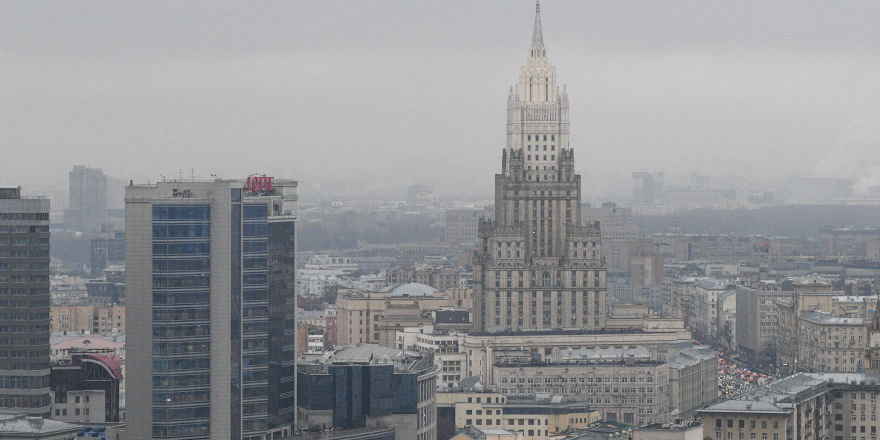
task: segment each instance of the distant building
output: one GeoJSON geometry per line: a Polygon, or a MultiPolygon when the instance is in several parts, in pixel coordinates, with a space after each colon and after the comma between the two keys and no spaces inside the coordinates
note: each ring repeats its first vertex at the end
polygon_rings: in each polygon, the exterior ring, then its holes
{"type": "Polygon", "coordinates": [[[102,170],[76,165],[69,174],[69,207],[64,214],[64,220],[66,228],[84,232],[100,232],[103,223],[107,221],[107,179],[102,170]]]}
{"type": "Polygon", "coordinates": [[[705,440],[726,440],[734,438],[781,440],[793,439],[806,440],[869,438],[877,437],[877,396],[880,391],[880,378],[857,373],[839,374],[818,374],[798,373],[771,383],[755,391],[713,404],[697,411],[704,430],[703,435],[705,440]]]}
{"type": "MultiPolygon", "coordinates": [[[[397,305],[417,307],[418,313],[439,309],[448,305],[448,299],[439,295],[436,289],[427,285],[416,283],[410,283],[393,286],[377,292],[367,292],[352,290],[342,291],[338,294],[336,302],[337,310],[337,343],[343,345],[366,343],[379,343],[384,340],[387,347],[389,337],[393,341],[397,328],[392,332],[388,325],[388,321],[383,322],[382,317],[389,308],[397,305]],[[386,325],[385,331],[380,327],[386,325]]],[[[410,315],[417,313],[414,308],[410,315]]]]}
{"type": "Polygon", "coordinates": [[[776,344],[778,311],[775,302],[789,296],[790,292],[783,291],[782,286],[775,283],[761,283],[753,287],[749,286],[736,286],[736,338],[739,354],[750,363],[756,365],[768,365],[776,361],[776,344]]]}
{"type": "Polygon", "coordinates": [[[435,267],[424,265],[417,265],[413,266],[397,268],[386,273],[386,282],[390,285],[413,283],[424,284],[443,291],[460,287],[459,278],[459,271],[449,267],[435,267]]]}
{"type": "Polygon", "coordinates": [[[50,326],[53,333],[59,332],[71,334],[82,334],[111,335],[117,333],[123,333],[125,329],[125,306],[115,305],[94,304],[90,305],[55,305],[51,307],[50,326]]]}
{"type": "Polygon", "coordinates": [[[12,188],[0,188],[0,385],[0,410],[40,417],[49,417],[49,314],[50,310],[49,253],[49,219],[50,203],[48,199],[22,197],[20,187],[12,188]]]}
{"type": "Polygon", "coordinates": [[[438,196],[434,193],[434,188],[429,185],[416,184],[407,188],[407,204],[412,207],[415,206],[427,206],[435,204],[439,200],[438,196]]]}
{"type": "Polygon", "coordinates": [[[445,221],[444,240],[451,243],[472,246],[476,245],[477,239],[477,230],[480,217],[484,215],[484,211],[476,209],[451,209],[446,211],[445,216],[445,221]]]}
{"type": "Polygon", "coordinates": [[[722,342],[734,336],[735,329],[725,327],[725,314],[733,311],[736,307],[735,289],[726,282],[706,277],[683,277],[679,278],[667,278],[663,285],[663,301],[662,312],[664,316],[673,317],[680,317],[684,319],[686,327],[693,332],[694,338],[705,343],[711,343],[722,342]]]}
{"type": "Polygon", "coordinates": [[[300,359],[298,369],[297,426],[303,429],[349,429],[380,426],[393,427],[396,432],[396,440],[427,440],[436,439],[436,429],[437,369],[430,354],[387,348],[373,345],[339,347],[323,355],[300,359]]]}
{"type": "MultiPolygon", "coordinates": [[[[609,269],[630,272],[631,257],[634,253],[639,234],[638,228],[632,218],[632,207],[619,207],[613,202],[604,202],[598,208],[586,203],[582,208],[582,223],[587,224],[599,222],[602,234],[602,254],[609,269]]],[[[662,276],[662,262],[661,264],[661,278],[662,276]]]]}
{"type": "Polygon", "coordinates": [[[658,170],[637,170],[632,172],[632,177],[634,182],[633,191],[633,203],[639,205],[649,205],[661,202],[663,194],[665,177],[663,172],[658,170]]]}
{"type": "Polygon", "coordinates": [[[97,277],[101,275],[103,270],[110,265],[124,265],[125,259],[125,233],[121,231],[117,231],[112,234],[106,234],[106,236],[93,238],[90,241],[90,271],[92,277],[97,277]]]}

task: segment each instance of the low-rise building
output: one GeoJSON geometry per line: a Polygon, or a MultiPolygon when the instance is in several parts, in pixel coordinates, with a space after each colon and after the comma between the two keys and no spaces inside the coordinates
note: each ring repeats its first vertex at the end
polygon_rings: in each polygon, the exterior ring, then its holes
{"type": "Polygon", "coordinates": [[[603,420],[633,425],[668,421],[670,412],[669,401],[669,371],[666,363],[653,357],[646,348],[620,350],[608,349],[569,350],[563,354],[564,361],[556,363],[537,362],[529,360],[506,359],[496,364],[489,382],[502,394],[512,399],[530,399],[542,394],[557,395],[582,402],[599,411],[603,420]]]}
{"type": "Polygon", "coordinates": [[[499,393],[469,391],[438,392],[438,439],[450,438],[440,434],[450,432],[450,428],[461,429],[471,425],[477,428],[495,428],[517,432],[523,440],[548,440],[562,432],[585,427],[600,420],[600,413],[581,401],[575,402],[568,401],[564,402],[560,398],[540,400],[535,399],[521,400],[511,400],[499,393]]]}
{"type": "Polygon", "coordinates": [[[73,354],[70,358],[52,364],[50,375],[51,414],[54,420],[81,423],[111,423],[120,421],[120,393],[122,377],[121,361],[116,354],[110,351],[93,351],[73,354]]]}
{"type": "Polygon", "coordinates": [[[76,440],[81,427],[67,423],[59,421],[23,415],[0,415],[0,438],[7,440],[76,440]]]}
{"type": "Polygon", "coordinates": [[[856,439],[877,437],[877,396],[880,392],[880,377],[861,374],[797,373],[771,383],[753,392],[717,403],[697,411],[704,428],[704,440],[751,439],[784,440],[856,439]]]}
{"type": "Polygon", "coordinates": [[[436,426],[437,370],[431,354],[383,347],[376,345],[355,346],[343,346],[319,355],[304,355],[298,363],[297,413],[297,426],[307,430],[350,429],[369,427],[394,427],[396,440],[436,440],[436,426]]]}
{"type": "MultiPolygon", "coordinates": [[[[438,293],[437,289],[424,284],[410,283],[390,287],[376,292],[353,290],[340,291],[336,299],[337,313],[337,343],[341,345],[369,343],[379,343],[381,335],[380,327],[382,318],[388,308],[397,305],[415,305],[420,313],[439,309],[449,305],[447,299],[438,293]]],[[[387,335],[393,340],[394,332],[387,335]]]]}

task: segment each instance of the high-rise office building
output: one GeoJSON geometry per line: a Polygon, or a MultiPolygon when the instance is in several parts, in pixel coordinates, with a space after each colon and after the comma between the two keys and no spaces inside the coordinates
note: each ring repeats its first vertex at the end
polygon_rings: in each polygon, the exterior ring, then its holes
{"type": "Polygon", "coordinates": [[[65,226],[69,229],[86,232],[96,232],[101,231],[102,224],[107,221],[107,177],[101,170],[78,165],[69,172],[69,207],[64,214],[65,226]]]}
{"type": "Polygon", "coordinates": [[[555,70],[549,61],[543,39],[539,6],[537,6],[532,41],[527,62],[521,69],[518,86],[511,87],[507,107],[507,144],[502,157],[502,173],[495,176],[495,220],[479,222],[477,247],[474,257],[474,322],[476,332],[491,332],[566,329],[599,329],[605,326],[606,293],[605,264],[600,255],[600,233],[598,223],[582,225],[580,221],[581,177],[574,171],[574,152],[569,143],[569,105],[566,91],[557,87],[555,70]]]}
{"type": "Polygon", "coordinates": [[[188,439],[260,439],[280,437],[290,432],[295,413],[294,238],[297,181],[255,177],[246,180],[230,180],[171,182],[127,187],[125,196],[126,246],[127,348],[126,421],[129,438],[188,439]]]}
{"type": "Polygon", "coordinates": [[[20,188],[0,188],[0,410],[38,416],[48,416],[50,411],[49,306],[49,216],[50,200],[43,198],[22,198],[20,188]]]}

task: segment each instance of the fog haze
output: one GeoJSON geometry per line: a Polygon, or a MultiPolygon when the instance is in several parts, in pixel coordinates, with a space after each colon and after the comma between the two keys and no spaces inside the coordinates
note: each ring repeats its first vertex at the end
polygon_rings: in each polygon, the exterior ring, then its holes
{"type": "MultiPolygon", "coordinates": [[[[140,182],[168,177],[239,177],[256,171],[308,181],[361,179],[393,192],[412,183],[432,183],[439,192],[489,196],[504,141],[506,96],[527,56],[535,4],[525,1],[180,2],[0,2],[0,151],[17,161],[2,165],[3,183],[18,183],[37,191],[66,186],[67,171],[76,163],[102,168],[109,175],[140,182]]],[[[542,4],[544,35],[549,57],[570,94],[572,144],[588,195],[614,194],[633,168],[657,168],[672,172],[696,172],[749,181],[793,175],[854,178],[857,191],[880,182],[880,1],[755,1],[548,1],[542,4]]]]}

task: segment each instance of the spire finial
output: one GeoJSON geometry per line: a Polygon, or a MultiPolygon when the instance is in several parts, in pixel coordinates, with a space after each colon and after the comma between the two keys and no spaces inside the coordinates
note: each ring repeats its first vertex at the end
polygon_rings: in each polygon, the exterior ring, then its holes
{"type": "Polygon", "coordinates": [[[536,3],[536,11],[531,50],[532,56],[538,56],[542,57],[545,56],[545,50],[541,25],[540,6],[539,0],[536,3]]]}

